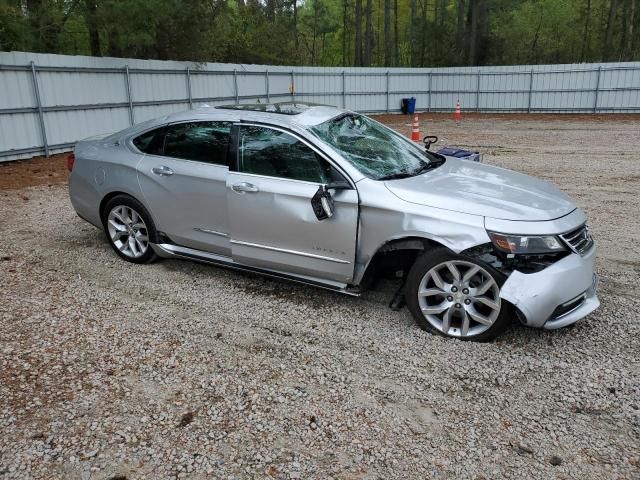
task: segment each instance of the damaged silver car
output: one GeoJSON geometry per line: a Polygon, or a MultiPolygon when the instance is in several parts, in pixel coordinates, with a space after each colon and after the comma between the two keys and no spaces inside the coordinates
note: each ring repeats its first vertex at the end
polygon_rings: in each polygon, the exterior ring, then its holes
{"type": "Polygon", "coordinates": [[[115,252],[126,261],[145,264],[159,257],[175,257],[275,276],[356,296],[384,276],[398,278],[402,286],[393,303],[398,308],[404,301],[420,328],[446,336],[482,341],[496,337],[517,317],[526,326],[554,329],[573,324],[599,307],[593,267],[596,249],[583,212],[556,187],[526,175],[488,165],[432,153],[368,117],[332,107],[303,104],[282,103],[200,108],[140,124],[112,135],[79,142],[69,160],[71,201],[79,216],[104,230],[115,252]]]}

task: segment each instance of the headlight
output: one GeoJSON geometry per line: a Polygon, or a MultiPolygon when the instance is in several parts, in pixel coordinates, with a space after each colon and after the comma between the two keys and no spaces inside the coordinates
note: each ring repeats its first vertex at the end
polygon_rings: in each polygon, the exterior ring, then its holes
{"type": "Polygon", "coordinates": [[[488,232],[494,246],[501,251],[512,254],[542,254],[559,252],[566,250],[565,246],[556,235],[542,236],[537,236],[504,234],[492,232],[488,232]]]}

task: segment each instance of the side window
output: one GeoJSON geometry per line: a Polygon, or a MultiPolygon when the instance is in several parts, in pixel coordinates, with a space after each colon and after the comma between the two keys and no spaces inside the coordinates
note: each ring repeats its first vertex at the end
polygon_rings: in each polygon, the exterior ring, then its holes
{"type": "Polygon", "coordinates": [[[241,126],[239,140],[239,168],[241,172],[318,183],[328,183],[342,179],[341,175],[304,143],[287,133],[265,127],[247,126],[241,126]]]}
{"type": "Polygon", "coordinates": [[[221,165],[226,165],[226,158],[232,122],[193,122],[167,126],[164,138],[164,147],[162,155],[170,157],[204,162],[221,165]]]}
{"type": "Polygon", "coordinates": [[[137,149],[144,153],[155,155],[161,155],[162,151],[165,127],[161,127],[144,133],[133,140],[133,143],[137,149]]]}

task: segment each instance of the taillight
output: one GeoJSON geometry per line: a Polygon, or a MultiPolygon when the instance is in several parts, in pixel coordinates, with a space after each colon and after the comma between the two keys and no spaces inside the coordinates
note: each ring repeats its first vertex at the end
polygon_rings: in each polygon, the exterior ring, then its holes
{"type": "Polygon", "coordinates": [[[75,160],[75,155],[72,151],[67,157],[67,167],[70,173],[73,169],[73,168],[75,160]]]}

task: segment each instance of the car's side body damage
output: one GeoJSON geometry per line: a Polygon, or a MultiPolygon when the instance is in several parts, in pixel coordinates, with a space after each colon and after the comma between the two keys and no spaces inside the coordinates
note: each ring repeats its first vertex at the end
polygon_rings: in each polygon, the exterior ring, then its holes
{"type": "Polygon", "coordinates": [[[523,175],[449,157],[444,166],[420,176],[398,180],[380,181],[367,177],[338,152],[309,131],[308,127],[345,113],[335,108],[313,107],[298,115],[238,110],[203,109],[177,114],[142,124],[110,136],[78,142],[75,152],[77,160],[70,178],[70,199],[79,216],[102,229],[104,204],[120,192],[137,199],[149,211],[159,236],[151,246],[159,256],[183,258],[277,276],[350,294],[357,294],[383,271],[404,278],[418,256],[440,248],[486,263],[506,277],[499,296],[516,307],[524,324],[537,327],[558,328],[585,316],[598,306],[593,272],[594,246],[585,253],[567,251],[560,254],[530,256],[502,254],[493,247],[490,232],[524,235],[560,235],[584,225],[587,217],[554,187],[523,175]],[[238,130],[252,125],[286,132],[313,150],[343,177],[347,185],[331,191],[336,215],[319,222],[308,202],[319,187],[312,182],[292,181],[238,171],[238,130]],[[140,153],[132,141],[144,133],[162,127],[197,121],[223,121],[233,125],[227,157],[223,165],[209,165],[140,153]],[[170,170],[170,176],[149,174],[160,167],[170,170]],[[197,210],[185,213],[185,202],[197,210]]]}

